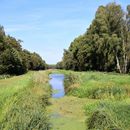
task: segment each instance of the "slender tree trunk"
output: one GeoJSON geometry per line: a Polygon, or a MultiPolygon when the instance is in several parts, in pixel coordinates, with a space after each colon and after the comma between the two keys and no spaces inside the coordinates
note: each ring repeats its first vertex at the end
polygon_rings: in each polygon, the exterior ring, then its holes
{"type": "Polygon", "coordinates": [[[125,66],[124,72],[127,73],[127,69],[128,61],[127,54],[125,57],[125,64],[124,62],[125,66]]]}
{"type": "Polygon", "coordinates": [[[127,72],[127,68],[128,60],[126,59],[128,59],[126,54],[124,54],[123,59],[124,57],[124,61],[123,65],[124,63],[123,68],[123,73],[126,73],[127,72]]]}
{"type": "Polygon", "coordinates": [[[127,67],[128,61],[127,63],[128,59],[127,61],[128,58],[127,57],[125,44],[124,39],[123,42],[123,54],[124,52],[123,57],[123,63],[124,61],[123,66],[123,73],[126,73],[127,71],[127,67]]]}
{"type": "Polygon", "coordinates": [[[116,55],[117,66],[117,70],[118,69],[120,73],[122,73],[120,65],[118,56],[116,55]]]}

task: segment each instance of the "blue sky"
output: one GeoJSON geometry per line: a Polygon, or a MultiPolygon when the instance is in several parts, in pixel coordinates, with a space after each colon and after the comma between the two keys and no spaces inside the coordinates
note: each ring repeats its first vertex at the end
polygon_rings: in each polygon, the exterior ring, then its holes
{"type": "MultiPolygon", "coordinates": [[[[95,11],[96,11],[99,5],[104,5],[110,2],[113,2],[114,0],[9,0],[0,0],[0,24],[4,26],[6,33],[19,39],[23,40],[22,47],[33,52],[34,51],[38,53],[45,59],[47,63],[51,64],[55,64],[56,62],[60,61],[63,55],[63,49],[67,49],[74,38],[84,33],[89,26],[95,15],[95,11]]],[[[124,9],[129,3],[130,5],[130,0],[115,0],[117,3],[121,4],[124,9]]]]}

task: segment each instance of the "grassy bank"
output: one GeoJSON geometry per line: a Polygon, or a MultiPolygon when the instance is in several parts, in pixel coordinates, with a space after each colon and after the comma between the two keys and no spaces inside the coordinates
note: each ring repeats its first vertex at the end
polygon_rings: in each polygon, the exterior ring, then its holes
{"type": "Polygon", "coordinates": [[[130,105],[129,107],[130,101],[130,75],[121,75],[116,73],[112,73],[92,72],[83,72],[63,71],[59,71],[59,73],[63,73],[66,75],[65,84],[66,93],[68,96],[72,96],[81,98],[82,100],[87,99],[91,99],[91,101],[89,102],[84,103],[85,107],[84,107],[86,118],[86,125],[87,129],[95,130],[99,129],[100,130],[129,130],[130,128],[130,111],[129,113],[130,105]]]}
{"type": "Polygon", "coordinates": [[[41,130],[50,130],[48,129],[57,130],[111,130],[130,130],[130,98],[130,75],[122,75],[114,73],[88,72],[78,72],[59,70],[50,70],[48,71],[30,72],[25,75],[13,77],[6,79],[1,79],[0,82],[0,130],[26,130],[30,129],[41,130]],[[51,92],[50,87],[48,83],[48,73],[61,73],[65,74],[65,86],[66,96],[60,99],[50,99],[50,103],[48,100],[50,97],[51,92]]]}
{"type": "Polygon", "coordinates": [[[130,75],[124,75],[108,73],[94,72],[69,72],[65,75],[67,76],[65,82],[66,90],[68,95],[71,95],[82,98],[86,97],[88,98],[97,99],[112,98],[116,99],[115,98],[119,99],[123,98],[128,98],[130,95],[130,75]]]}
{"type": "Polygon", "coordinates": [[[0,95],[0,129],[3,130],[25,130],[29,129],[42,130],[48,130],[50,126],[49,124],[48,117],[46,113],[46,106],[48,103],[48,99],[50,95],[50,88],[48,84],[48,76],[47,72],[30,72],[26,74],[26,75],[14,77],[8,79],[4,79],[0,80],[0,90],[1,88],[0,95]]]}

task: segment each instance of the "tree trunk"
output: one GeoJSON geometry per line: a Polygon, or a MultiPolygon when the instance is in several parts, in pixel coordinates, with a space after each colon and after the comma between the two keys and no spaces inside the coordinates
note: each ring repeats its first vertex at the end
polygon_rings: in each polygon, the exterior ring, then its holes
{"type": "Polygon", "coordinates": [[[118,56],[116,55],[117,66],[117,70],[118,69],[120,73],[122,73],[120,65],[118,56]]]}
{"type": "Polygon", "coordinates": [[[127,71],[127,64],[128,64],[127,60],[128,58],[127,57],[125,44],[124,39],[123,42],[123,54],[124,52],[123,57],[123,63],[124,61],[123,66],[123,73],[126,73],[127,71]]]}
{"type": "Polygon", "coordinates": [[[127,71],[127,67],[128,61],[127,63],[128,60],[126,59],[128,59],[126,55],[124,57],[124,68],[123,72],[126,73],[127,71]]]}

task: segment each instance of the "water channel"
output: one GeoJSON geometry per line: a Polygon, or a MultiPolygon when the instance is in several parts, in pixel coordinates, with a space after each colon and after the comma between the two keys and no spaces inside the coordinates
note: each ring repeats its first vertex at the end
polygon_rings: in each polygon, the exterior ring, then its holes
{"type": "Polygon", "coordinates": [[[65,93],[64,86],[64,78],[65,78],[64,74],[51,74],[49,75],[50,79],[50,82],[49,82],[52,88],[52,92],[53,90],[52,94],[52,98],[60,98],[64,97],[65,93]]]}

